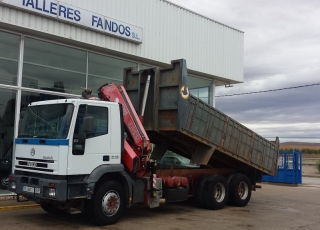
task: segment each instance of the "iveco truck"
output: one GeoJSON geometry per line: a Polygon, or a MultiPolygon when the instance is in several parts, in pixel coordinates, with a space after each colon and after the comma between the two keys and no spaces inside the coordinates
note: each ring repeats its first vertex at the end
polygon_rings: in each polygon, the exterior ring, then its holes
{"type": "Polygon", "coordinates": [[[97,90],[96,95],[92,95],[90,89],[85,89],[81,98],[41,101],[31,103],[26,111],[21,117],[18,136],[15,140],[13,172],[9,177],[9,190],[16,193],[19,201],[22,196],[41,205],[44,210],[50,213],[68,212],[72,213],[83,212],[98,225],[113,224],[120,218],[125,208],[129,208],[134,205],[143,205],[154,209],[164,203],[183,201],[193,197],[196,206],[208,209],[221,209],[226,205],[243,206],[247,205],[263,174],[272,175],[276,174],[279,145],[278,137],[272,143],[213,107],[190,94],[187,81],[186,60],[173,60],[170,68],[162,69],[156,67],[139,71],[129,68],[124,70],[123,85],[105,84],[97,90]],[[171,151],[189,159],[193,167],[186,167],[182,165],[164,165],[161,160],[166,151],[171,151]]]}

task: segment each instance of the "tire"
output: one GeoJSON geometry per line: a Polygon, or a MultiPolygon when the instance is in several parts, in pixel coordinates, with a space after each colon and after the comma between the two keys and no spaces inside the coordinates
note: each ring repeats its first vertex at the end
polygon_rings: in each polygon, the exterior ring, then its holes
{"type": "Polygon", "coordinates": [[[228,176],[226,180],[227,180],[228,185],[229,189],[229,197],[227,203],[227,205],[232,205],[232,201],[233,203],[232,198],[232,197],[230,193],[231,193],[230,190],[231,192],[230,185],[231,180],[232,180],[238,175],[236,174],[232,174],[228,176]]]}
{"type": "Polygon", "coordinates": [[[125,196],[123,187],[116,181],[108,181],[100,186],[94,194],[94,195],[90,201],[90,205],[89,206],[91,210],[89,210],[89,215],[93,222],[100,226],[113,224],[117,222],[123,214],[125,206],[125,196]]]}
{"type": "Polygon", "coordinates": [[[236,174],[232,174],[228,176],[226,180],[227,180],[228,185],[229,185],[231,180],[236,176],[238,175],[236,174]]]}
{"type": "Polygon", "coordinates": [[[229,187],[227,181],[223,176],[219,175],[210,175],[212,176],[208,177],[205,183],[203,190],[203,204],[204,202],[206,208],[214,210],[222,209],[226,204],[228,200],[229,194],[229,187]]]}
{"type": "Polygon", "coordinates": [[[44,211],[45,211],[51,214],[62,214],[66,213],[66,210],[59,209],[55,207],[54,203],[40,203],[40,205],[44,211]]]}
{"type": "Polygon", "coordinates": [[[203,195],[203,189],[206,179],[212,175],[205,174],[200,176],[199,176],[195,183],[194,196],[194,200],[196,205],[201,208],[204,208],[203,195]]]}
{"type": "Polygon", "coordinates": [[[242,207],[247,205],[250,200],[251,196],[251,183],[247,176],[246,176],[242,174],[238,174],[230,180],[229,187],[229,203],[234,206],[242,207]]]}
{"type": "Polygon", "coordinates": [[[4,190],[7,190],[8,189],[9,179],[9,175],[3,174],[1,174],[0,177],[0,188],[4,190]]]}

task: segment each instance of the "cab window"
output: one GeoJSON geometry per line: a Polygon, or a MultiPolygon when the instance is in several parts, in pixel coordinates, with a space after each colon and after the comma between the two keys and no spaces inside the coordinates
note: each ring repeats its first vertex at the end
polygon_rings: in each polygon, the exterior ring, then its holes
{"type": "Polygon", "coordinates": [[[78,111],[76,123],[74,131],[73,148],[73,154],[76,155],[82,155],[84,154],[85,144],[85,140],[91,138],[93,138],[99,136],[108,134],[108,109],[107,107],[103,107],[86,105],[80,105],[78,111]],[[92,132],[84,132],[83,129],[83,118],[86,116],[92,116],[93,118],[93,128],[92,132]]]}

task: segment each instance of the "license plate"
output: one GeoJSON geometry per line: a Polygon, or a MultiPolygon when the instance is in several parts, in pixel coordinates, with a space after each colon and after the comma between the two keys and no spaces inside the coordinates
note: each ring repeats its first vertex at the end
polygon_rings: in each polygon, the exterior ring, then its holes
{"type": "Polygon", "coordinates": [[[35,188],[26,186],[25,187],[24,185],[22,190],[25,192],[30,193],[34,193],[35,192],[35,188]]]}
{"type": "Polygon", "coordinates": [[[40,194],[40,188],[36,188],[27,186],[23,186],[23,189],[21,189],[25,192],[29,193],[33,193],[40,194]]]}

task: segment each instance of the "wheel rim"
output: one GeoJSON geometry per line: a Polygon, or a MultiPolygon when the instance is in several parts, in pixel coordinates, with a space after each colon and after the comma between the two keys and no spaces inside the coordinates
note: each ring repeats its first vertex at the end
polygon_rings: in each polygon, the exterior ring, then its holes
{"type": "Polygon", "coordinates": [[[221,183],[217,183],[214,188],[214,194],[213,194],[216,201],[218,202],[222,202],[224,200],[225,196],[225,186],[221,183]]]}
{"type": "Polygon", "coordinates": [[[120,198],[119,194],[115,191],[109,191],[109,192],[105,194],[102,200],[102,210],[104,214],[104,215],[108,216],[112,216],[112,215],[116,214],[120,207],[120,198]]]}
{"type": "Polygon", "coordinates": [[[243,181],[241,182],[240,183],[238,187],[238,192],[240,199],[245,200],[248,196],[248,184],[243,181]]]}

